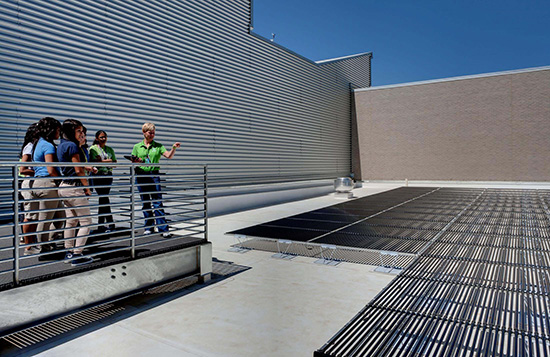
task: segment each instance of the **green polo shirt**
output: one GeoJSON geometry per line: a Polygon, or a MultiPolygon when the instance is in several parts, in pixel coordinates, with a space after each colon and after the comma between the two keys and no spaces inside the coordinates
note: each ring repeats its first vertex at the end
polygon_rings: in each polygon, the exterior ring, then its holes
{"type": "MultiPolygon", "coordinates": [[[[150,163],[158,163],[162,154],[167,151],[165,147],[161,144],[156,142],[153,139],[148,149],[143,141],[139,142],[133,147],[132,154],[143,160],[143,162],[150,163]]],[[[159,167],[149,166],[143,166],[145,167],[140,167],[142,170],[147,171],[159,170],[159,167]]]]}

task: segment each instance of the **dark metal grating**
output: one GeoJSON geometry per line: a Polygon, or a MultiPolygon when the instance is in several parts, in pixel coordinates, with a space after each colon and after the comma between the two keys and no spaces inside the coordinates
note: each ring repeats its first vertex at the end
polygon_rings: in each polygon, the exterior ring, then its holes
{"type": "Polygon", "coordinates": [[[476,261],[457,260],[452,258],[438,259],[421,256],[416,260],[414,264],[404,271],[401,276],[458,285],[477,286],[515,292],[523,292],[533,294],[541,294],[546,296],[550,296],[550,271],[547,269],[533,269],[527,266],[505,264],[492,262],[491,263],[476,261]]]}
{"type": "Polygon", "coordinates": [[[115,314],[123,310],[125,307],[120,307],[110,303],[107,303],[78,312],[50,321],[4,336],[2,340],[20,349],[23,349],[33,345],[63,334],[115,314]]]}
{"type": "Polygon", "coordinates": [[[457,209],[453,209],[453,190],[441,189],[436,194],[445,194],[449,204],[440,202],[432,208],[425,206],[420,199],[411,206],[404,205],[392,211],[392,214],[436,214],[440,217],[451,211],[460,212],[426,247],[415,260],[324,346],[315,352],[316,356],[510,356],[550,356],[550,212],[548,208],[550,192],[545,190],[508,190],[488,189],[484,191],[454,191],[458,202],[457,209]],[[472,198],[470,204],[459,196],[472,198]]]}
{"type": "Polygon", "coordinates": [[[487,324],[473,324],[465,321],[455,320],[400,311],[392,309],[386,309],[368,306],[362,313],[363,318],[354,320],[345,328],[354,332],[353,336],[346,336],[338,335],[338,339],[328,347],[316,352],[314,356],[498,356],[505,357],[528,356],[547,356],[550,342],[547,336],[533,335],[519,331],[509,331],[487,324]]]}
{"type": "MultiPolygon", "coordinates": [[[[121,299],[95,306],[47,321],[0,337],[0,355],[12,356],[33,355],[40,349],[57,342],[64,343],[69,336],[73,337],[76,332],[100,326],[96,323],[105,323],[104,319],[114,317],[115,319],[134,314],[142,310],[144,306],[153,307],[157,304],[164,302],[166,298],[172,298],[199,288],[196,284],[200,281],[198,276],[194,275],[181,278],[156,286],[147,289],[138,294],[132,293],[121,299]]],[[[250,269],[250,267],[212,258],[212,280],[206,286],[250,269]]]]}

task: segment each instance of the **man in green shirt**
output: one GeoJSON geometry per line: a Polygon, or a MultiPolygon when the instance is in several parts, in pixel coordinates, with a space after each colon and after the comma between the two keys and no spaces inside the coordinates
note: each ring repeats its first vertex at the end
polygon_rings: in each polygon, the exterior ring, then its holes
{"type": "MultiPolygon", "coordinates": [[[[161,189],[159,173],[159,166],[140,166],[136,168],[136,181],[137,185],[143,205],[143,212],[145,219],[145,235],[153,233],[154,217],[156,218],[156,224],[158,231],[163,233],[163,237],[168,238],[172,236],[168,228],[165,218],[165,214],[163,209],[161,189]],[[153,211],[151,211],[151,203],[153,207],[153,211]]],[[[170,159],[174,156],[176,149],[182,145],[178,142],[173,143],[170,152],[161,144],[154,141],[155,133],[155,126],[151,123],[145,123],[142,127],[144,140],[135,145],[132,151],[132,155],[137,157],[136,162],[151,163],[159,163],[161,156],[170,159]]]]}

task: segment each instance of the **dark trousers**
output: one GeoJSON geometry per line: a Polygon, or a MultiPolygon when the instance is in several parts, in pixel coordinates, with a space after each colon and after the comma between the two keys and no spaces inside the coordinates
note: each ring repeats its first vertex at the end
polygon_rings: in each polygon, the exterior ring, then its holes
{"type": "MultiPolygon", "coordinates": [[[[113,223],[113,218],[111,213],[110,200],[108,196],[112,187],[94,187],[99,197],[99,203],[98,214],[100,215],[98,218],[98,224],[113,223]]],[[[97,175],[92,178],[92,186],[110,186],[113,181],[112,174],[105,175],[97,175]]]]}
{"type": "Polygon", "coordinates": [[[160,181],[160,177],[154,174],[148,174],[140,173],[137,175],[146,175],[142,177],[136,177],[136,181],[138,189],[143,205],[142,207],[145,220],[145,227],[152,227],[156,218],[157,227],[159,232],[167,232],[168,228],[163,207],[160,181]],[[150,209],[152,205],[153,210],[150,209]]]}

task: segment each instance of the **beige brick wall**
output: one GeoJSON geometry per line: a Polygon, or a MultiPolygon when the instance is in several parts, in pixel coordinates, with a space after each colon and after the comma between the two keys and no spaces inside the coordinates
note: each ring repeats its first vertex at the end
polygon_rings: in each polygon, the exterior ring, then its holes
{"type": "Polygon", "coordinates": [[[368,90],[355,92],[357,135],[353,141],[360,156],[354,160],[354,173],[364,180],[437,180],[498,181],[550,181],[550,69],[546,69],[457,80],[446,80],[439,82],[368,90]]]}

